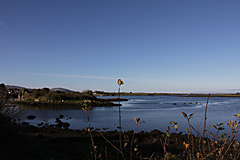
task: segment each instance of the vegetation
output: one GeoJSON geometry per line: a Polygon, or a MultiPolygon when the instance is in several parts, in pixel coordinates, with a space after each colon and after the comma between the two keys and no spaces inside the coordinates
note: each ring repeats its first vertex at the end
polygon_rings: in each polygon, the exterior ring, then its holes
{"type": "Polygon", "coordinates": [[[77,107],[81,107],[87,105],[92,107],[99,106],[115,106],[115,104],[111,101],[115,101],[115,99],[101,99],[94,96],[92,91],[90,90],[86,90],[81,93],[79,92],[70,92],[52,91],[51,92],[49,88],[37,89],[31,89],[31,90],[23,88],[19,90],[19,91],[17,100],[11,101],[11,103],[16,103],[30,106],[45,107],[57,106],[62,107],[64,106],[68,107],[72,107],[76,106],[77,107]]]}
{"type": "Polygon", "coordinates": [[[82,92],[84,93],[76,92],[66,92],[56,91],[50,92],[50,89],[48,88],[44,88],[42,89],[30,89],[32,90],[25,89],[21,89],[19,93],[20,93],[24,101],[25,100],[36,100],[47,101],[45,100],[54,101],[71,100],[71,101],[80,100],[92,100],[97,98],[94,96],[89,92],[82,92]]]}
{"type": "MultiPolygon", "coordinates": [[[[223,123],[217,124],[212,126],[217,130],[217,134],[213,134],[210,129],[211,125],[208,130],[206,129],[207,111],[210,94],[209,94],[206,106],[204,120],[204,126],[202,135],[191,125],[190,120],[193,117],[194,113],[190,114],[189,116],[184,112],[182,112],[183,116],[187,120],[189,127],[186,131],[187,131],[187,135],[177,134],[178,127],[177,122],[171,120],[170,124],[165,132],[167,134],[162,134],[159,138],[156,136],[151,145],[157,142],[161,142],[161,146],[157,147],[162,147],[162,151],[156,150],[156,148],[151,150],[152,154],[143,155],[143,150],[139,150],[138,140],[133,138],[136,133],[136,129],[131,136],[131,141],[128,136],[122,143],[121,126],[121,118],[120,105],[119,108],[119,146],[110,141],[99,131],[98,131],[105,140],[116,150],[117,154],[117,159],[157,159],[162,159],[166,160],[173,159],[190,159],[188,160],[201,159],[203,160],[208,159],[217,159],[215,160],[231,159],[238,160],[240,155],[239,150],[239,143],[236,139],[240,128],[240,114],[234,115],[237,119],[234,121],[229,121],[227,125],[228,125],[229,129],[228,133],[222,133],[219,139],[219,131],[224,129],[223,123]],[[172,127],[174,129],[174,133],[170,133],[172,127]],[[206,134],[208,132],[210,138],[206,138],[206,134]],[[193,135],[193,130],[194,131],[197,136],[193,135]],[[124,148],[121,146],[124,141],[124,148]],[[122,155],[119,158],[118,154],[122,155]],[[132,148],[134,143],[134,149],[132,148]],[[176,148],[172,148],[173,145],[176,148]],[[130,142],[130,147],[128,145],[130,142]]],[[[93,152],[92,159],[102,159],[102,153],[100,153],[96,150],[97,146],[94,145],[94,141],[92,135],[91,129],[89,129],[89,132],[91,136],[91,141],[93,152]]],[[[136,123],[136,128],[142,123],[145,122],[139,122],[140,118],[133,117],[136,123]]],[[[120,96],[120,87],[123,83],[120,79],[118,81],[119,89],[118,91],[120,96]]],[[[86,112],[88,118],[89,128],[90,128],[90,124],[88,115],[87,110],[83,110],[86,112]]],[[[108,157],[108,154],[105,147],[105,157],[108,157]]]]}
{"type": "Polygon", "coordinates": [[[2,83],[0,85],[0,109],[3,107],[7,100],[7,94],[5,85],[2,83]]]}
{"type": "MultiPolygon", "coordinates": [[[[13,121],[15,117],[14,111],[6,115],[5,105],[8,98],[7,91],[5,85],[1,83],[0,88],[0,105],[1,109],[0,118],[0,151],[1,159],[22,159],[26,160],[31,159],[58,159],[62,160],[71,159],[120,159],[132,160],[137,159],[147,159],[151,160],[156,159],[169,160],[171,159],[180,160],[184,159],[189,160],[200,160],[214,159],[218,160],[227,159],[239,159],[240,153],[240,145],[236,138],[240,129],[240,114],[234,115],[236,120],[228,122],[226,127],[223,123],[214,124],[207,129],[206,123],[207,119],[208,102],[206,105],[204,120],[204,126],[202,134],[190,123],[195,113],[189,114],[182,112],[183,118],[187,119],[188,125],[187,134],[178,133],[178,124],[174,121],[170,122],[165,133],[155,130],[148,132],[144,132],[136,133],[136,129],[144,121],[140,121],[140,118],[132,117],[136,123],[136,127],[134,131],[124,132],[121,128],[121,108],[119,102],[119,131],[108,131],[104,132],[96,128],[94,131],[90,123],[90,117],[88,116],[89,104],[84,103],[82,109],[87,115],[89,125],[87,130],[71,130],[66,127],[51,126],[46,124],[41,127],[35,127],[27,125],[18,125],[13,121]],[[221,132],[225,127],[229,130],[225,133],[221,132]],[[214,127],[215,131],[210,130],[210,127],[214,127]]],[[[21,102],[39,99],[41,102],[48,101],[61,101],[96,100],[91,92],[82,93],[68,92],[66,93],[57,91],[51,93],[46,87],[45,89],[31,90],[22,89],[18,92],[22,93],[20,97],[21,102]]],[[[118,81],[120,96],[120,87],[123,83],[118,81]]],[[[60,118],[64,116],[62,114],[57,120],[61,124],[60,118]]]]}

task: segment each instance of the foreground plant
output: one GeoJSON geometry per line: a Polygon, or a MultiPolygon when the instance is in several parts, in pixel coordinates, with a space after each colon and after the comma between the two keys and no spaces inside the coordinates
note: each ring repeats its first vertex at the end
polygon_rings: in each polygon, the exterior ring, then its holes
{"type": "Polygon", "coordinates": [[[212,126],[217,130],[217,134],[213,134],[210,129],[212,129],[210,125],[209,130],[206,130],[206,122],[207,118],[206,114],[207,112],[209,96],[208,98],[205,111],[204,122],[204,129],[202,134],[199,133],[190,123],[190,119],[192,118],[193,114],[192,112],[188,117],[186,113],[182,112],[183,116],[187,119],[189,127],[189,129],[187,129],[188,133],[188,143],[184,142],[183,144],[185,148],[184,155],[183,153],[183,158],[190,159],[202,159],[200,160],[209,159],[221,160],[226,159],[232,159],[236,160],[239,159],[239,143],[236,139],[240,128],[240,124],[239,120],[240,118],[240,114],[234,115],[237,119],[234,121],[229,121],[227,125],[228,125],[229,129],[228,133],[222,133],[220,137],[219,136],[220,131],[225,130],[224,123],[219,123],[212,126]],[[198,137],[194,138],[195,137],[192,132],[192,128],[195,131],[198,137]],[[208,131],[210,138],[205,138],[205,134],[208,131]]]}
{"type": "Polygon", "coordinates": [[[91,145],[93,153],[94,159],[97,160],[97,149],[96,151],[97,146],[94,145],[94,142],[91,130],[90,119],[89,120],[88,110],[91,108],[87,106],[84,107],[82,107],[82,109],[86,114],[88,122],[88,128],[87,129],[90,135],[91,141],[91,145]]]}
{"type": "MultiPolygon", "coordinates": [[[[171,134],[170,132],[173,127],[175,130],[175,135],[178,129],[178,127],[177,122],[173,121],[172,120],[169,124],[168,128],[165,132],[165,136],[163,133],[162,137],[163,135],[163,139],[160,139],[161,144],[164,151],[164,155],[168,155],[170,154],[167,150],[167,146],[169,145],[171,134]]],[[[177,140],[177,136],[176,139],[176,143],[178,143],[177,140]]]]}
{"type": "MultiPolygon", "coordinates": [[[[104,139],[107,143],[111,145],[117,152],[117,153],[121,155],[122,159],[128,159],[132,160],[135,153],[137,158],[138,151],[138,145],[136,144],[136,140],[135,136],[137,129],[140,124],[145,123],[144,121],[140,121],[140,118],[133,117],[134,121],[135,119],[136,126],[130,141],[128,136],[126,134],[127,139],[123,140],[125,141],[124,145],[124,149],[123,151],[122,140],[122,133],[121,116],[120,91],[120,86],[123,85],[123,81],[120,79],[119,78],[117,82],[119,86],[118,92],[119,106],[119,127],[118,125],[119,131],[119,148],[112,142],[108,140],[100,130],[99,128],[95,129],[104,139]],[[129,154],[129,158],[127,157],[129,154]],[[135,147],[134,145],[135,143],[135,147]]],[[[88,131],[89,132],[91,139],[91,147],[93,152],[93,156],[95,160],[98,158],[102,159],[102,155],[100,153],[99,156],[98,156],[96,148],[97,148],[94,144],[93,138],[91,130],[90,122],[89,120],[88,111],[90,108],[86,106],[81,109],[86,113],[88,121],[88,126],[89,124],[88,131]]],[[[108,158],[107,147],[105,147],[105,154],[107,160],[108,158]]],[[[151,157],[155,154],[153,153],[151,157]]],[[[119,159],[118,155],[117,158],[118,159],[119,159]]],[[[125,138],[125,135],[124,136],[125,138]]]]}
{"type": "MultiPolygon", "coordinates": [[[[240,149],[240,145],[236,138],[240,129],[240,114],[234,115],[237,119],[234,121],[230,121],[227,123],[228,129],[228,133],[221,133],[225,128],[223,123],[212,125],[215,130],[216,128],[216,134],[213,133],[211,129],[211,125],[208,130],[206,126],[207,116],[208,102],[210,95],[209,96],[206,105],[204,119],[204,126],[202,134],[196,129],[194,127],[190,122],[194,115],[194,113],[189,114],[182,112],[183,117],[187,120],[188,126],[187,130],[187,135],[177,134],[178,126],[177,122],[173,121],[170,122],[168,128],[165,132],[165,134],[160,134],[160,138],[153,138],[153,145],[163,145],[158,147],[161,149],[150,153],[147,153],[145,158],[142,157],[141,143],[137,143],[136,133],[137,127],[144,121],[140,121],[140,118],[132,117],[135,120],[136,126],[131,137],[128,133],[122,133],[121,116],[121,106],[119,100],[119,140],[108,140],[98,128],[98,131],[105,141],[112,146],[114,151],[109,153],[115,158],[120,159],[149,159],[167,159],[204,160],[212,159],[216,160],[231,159],[235,160],[239,159],[240,154],[239,149],[240,149]],[[122,134],[125,137],[122,141],[122,134]],[[175,132],[171,133],[172,129],[175,132]]],[[[83,108],[87,116],[89,125],[88,130],[91,138],[91,142],[92,158],[97,159],[103,159],[102,155],[97,153],[96,147],[94,144],[88,113],[88,108],[83,108]]],[[[118,88],[119,99],[120,101],[120,87],[124,82],[120,79],[118,80],[119,90],[118,88]]],[[[106,159],[109,159],[108,156],[111,157],[107,151],[106,145],[105,148],[100,150],[105,151],[106,159]]]]}
{"type": "Polygon", "coordinates": [[[187,120],[188,124],[188,128],[186,130],[188,135],[181,135],[177,140],[176,132],[178,128],[177,122],[171,121],[167,129],[160,140],[162,145],[163,153],[163,159],[176,159],[197,160],[210,160],[208,159],[221,160],[229,159],[238,160],[240,157],[240,143],[236,140],[240,129],[240,114],[234,115],[237,119],[234,121],[228,121],[227,125],[228,130],[227,134],[222,132],[225,128],[224,123],[220,123],[213,125],[213,132],[210,125],[208,130],[206,126],[208,104],[209,96],[207,102],[205,110],[204,121],[204,128],[202,134],[196,129],[194,127],[190,122],[193,117],[194,113],[189,114],[182,112],[183,117],[187,120]],[[171,129],[175,129],[175,133],[170,133],[171,129]],[[216,130],[216,134],[212,133],[216,130]]]}
{"type": "Polygon", "coordinates": [[[132,136],[131,144],[130,149],[130,160],[132,160],[133,152],[134,151],[132,150],[137,151],[138,150],[137,145],[133,150],[133,145],[134,141],[134,137],[136,133],[137,127],[142,123],[146,123],[144,121],[140,121],[140,118],[133,117],[135,121],[136,125],[134,132],[132,136]]]}
{"type": "Polygon", "coordinates": [[[121,107],[120,100],[120,86],[124,84],[124,82],[120,79],[119,78],[117,82],[119,86],[118,92],[119,106],[119,136],[120,150],[122,153],[123,158],[124,156],[123,157],[122,143],[122,142],[121,138],[122,140],[121,136],[122,138],[121,131],[122,127],[121,126],[121,111],[120,107],[121,109],[120,105],[121,107]]]}

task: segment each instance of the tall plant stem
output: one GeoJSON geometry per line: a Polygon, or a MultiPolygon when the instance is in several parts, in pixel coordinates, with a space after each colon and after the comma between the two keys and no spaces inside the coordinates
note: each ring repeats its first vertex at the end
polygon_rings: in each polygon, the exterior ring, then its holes
{"type": "Polygon", "coordinates": [[[122,129],[121,124],[121,113],[120,104],[121,106],[120,101],[120,84],[119,87],[118,92],[119,106],[119,139],[120,143],[119,141],[120,145],[120,150],[122,153],[122,148],[121,135],[121,127],[122,129]]]}
{"type": "Polygon", "coordinates": [[[135,136],[138,125],[138,123],[137,123],[133,134],[131,142],[130,155],[130,160],[132,160],[133,150],[133,146],[134,136],[135,136]]]}
{"type": "Polygon", "coordinates": [[[84,110],[84,112],[85,112],[87,116],[88,122],[89,127],[88,130],[90,134],[91,139],[91,143],[94,154],[94,159],[97,160],[97,153],[94,143],[93,137],[91,131],[90,121],[89,116],[87,110],[84,110]]]}
{"type": "Polygon", "coordinates": [[[210,93],[209,94],[206,105],[204,119],[204,129],[202,137],[203,139],[203,147],[204,157],[206,155],[205,151],[205,147],[204,138],[206,130],[206,126],[207,114],[206,116],[207,112],[208,102],[209,101],[210,93]]]}
{"type": "Polygon", "coordinates": [[[211,94],[209,94],[206,105],[205,111],[204,122],[204,126],[203,137],[204,137],[206,130],[206,125],[207,115],[206,117],[207,111],[208,103],[210,95],[211,94]]]}
{"type": "Polygon", "coordinates": [[[102,133],[103,132],[98,131],[105,140],[115,149],[121,154],[123,154],[120,150],[109,141],[102,133]]]}

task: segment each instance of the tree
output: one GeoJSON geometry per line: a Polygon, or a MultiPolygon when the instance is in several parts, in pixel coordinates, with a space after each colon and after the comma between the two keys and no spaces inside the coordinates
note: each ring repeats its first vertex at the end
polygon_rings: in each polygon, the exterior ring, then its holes
{"type": "Polygon", "coordinates": [[[89,95],[93,95],[93,91],[88,89],[86,90],[85,90],[81,93],[89,95]]]}
{"type": "Polygon", "coordinates": [[[25,89],[24,88],[20,90],[19,93],[19,98],[21,102],[22,97],[24,94],[25,89]]]}
{"type": "Polygon", "coordinates": [[[6,88],[5,84],[1,83],[0,86],[0,92],[6,92],[6,88]]]}
{"type": "Polygon", "coordinates": [[[50,89],[48,88],[42,88],[41,92],[42,94],[46,94],[50,92],[50,89]]]}
{"type": "Polygon", "coordinates": [[[0,108],[2,108],[5,104],[7,101],[7,91],[5,86],[2,82],[0,85],[0,108]]]}

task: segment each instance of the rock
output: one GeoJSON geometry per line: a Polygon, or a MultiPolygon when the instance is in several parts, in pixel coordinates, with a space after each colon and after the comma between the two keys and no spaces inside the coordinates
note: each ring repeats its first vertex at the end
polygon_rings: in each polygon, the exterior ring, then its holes
{"type": "Polygon", "coordinates": [[[47,128],[53,128],[57,125],[50,124],[52,125],[47,126],[47,128]]]}
{"type": "Polygon", "coordinates": [[[58,118],[57,117],[55,122],[57,123],[61,123],[61,120],[58,118]]]}
{"type": "Polygon", "coordinates": [[[63,122],[58,122],[60,123],[56,124],[57,129],[58,128],[62,128],[63,124],[63,122]]]}
{"type": "Polygon", "coordinates": [[[28,126],[30,124],[27,122],[22,122],[21,124],[24,126],[28,126]]]}
{"type": "Polygon", "coordinates": [[[62,126],[65,130],[66,129],[70,126],[70,124],[66,122],[67,123],[63,123],[62,126]]]}
{"type": "Polygon", "coordinates": [[[61,114],[59,116],[60,120],[61,119],[65,116],[61,114]]]}
{"type": "Polygon", "coordinates": [[[28,117],[27,115],[27,119],[35,119],[37,117],[33,115],[29,115],[28,117]]]}
{"type": "Polygon", "coordinates": [[[110,128],[103,128],[103,130],[108,130],[110,128]]]}
{"type": "Polygon", "coordinates": [[[96,128],[95,131],[100,131],[100,129],[98,128],[96,128]]]}
{"type": "Polygon", "coordinates": [[[41,123],[36,125],[41,126],[45,123],[43,122],[42,121],[41,123]]]}

